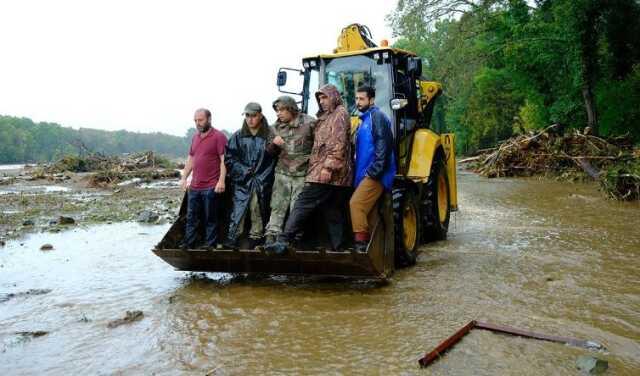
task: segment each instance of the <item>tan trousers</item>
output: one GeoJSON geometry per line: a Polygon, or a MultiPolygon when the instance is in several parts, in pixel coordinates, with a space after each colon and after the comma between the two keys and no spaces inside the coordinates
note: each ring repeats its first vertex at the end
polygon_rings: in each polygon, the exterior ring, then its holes
{"type": "Polygon", "coordinates": [[[350,200],[350,209],[353,233],[368,233],[372,230],[369,227],[370,224],[374,224],[377,217],[377,212],[373,209],[378,199],[382,194],[384,189],[381,183],[366,176],[357,187],[350,200]]]}

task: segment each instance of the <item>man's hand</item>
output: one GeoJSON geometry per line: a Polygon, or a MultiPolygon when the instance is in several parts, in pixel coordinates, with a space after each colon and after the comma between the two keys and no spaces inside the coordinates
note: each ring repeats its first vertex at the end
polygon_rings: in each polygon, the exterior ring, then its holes
{"type": "Polygon", "coordinates": [[[284,145],[285,143],[285,142],[280,136],[276,136],[273,140],[273,143],[278,146],[280,147],[284,145]]]}
{"type": "Polygon", "coordinates": [[[215,192],[218,193],[223,193],[225,190],[225,183],[223,180],[219,180],[214,189],[215,192]]]}
{"type": "Polygon", "coordinates": [[[188,188],[188,186],[186,178],[184,178],[184,177],[180,179],[179,184],[183,191],[186,191],[188,188]]]}
{"type": "Polygon", "coordinates": [[[320,177],[320,182],[325,184],[330,182],[331,180],[332,174],[331,170],[324,168],[321,170],[320,177]]]}

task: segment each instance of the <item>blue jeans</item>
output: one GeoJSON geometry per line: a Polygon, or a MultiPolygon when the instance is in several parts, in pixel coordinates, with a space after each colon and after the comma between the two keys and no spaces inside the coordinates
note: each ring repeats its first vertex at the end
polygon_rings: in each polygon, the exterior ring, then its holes
{"type": "Polygon", "coordinates": [[[197,230],[202,220],[206,231],[206,236],[205,240],[206,246],[216,246],[217,238],[216,202],[217,200],[214,189],[209,189],[205,190],[188,190],[188,198],[187,221],[184,242],[189,248],[193,247],[197,237],[197,230]]]}

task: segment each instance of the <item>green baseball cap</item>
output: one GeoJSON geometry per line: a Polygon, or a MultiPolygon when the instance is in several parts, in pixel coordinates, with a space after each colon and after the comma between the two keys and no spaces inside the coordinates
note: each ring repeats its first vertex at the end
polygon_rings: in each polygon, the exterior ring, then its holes
{"type": "Polygon", "coordinates": [[[278,104],[279,105],[283,107],[291,112],[296,113],[300,111],[295,99],[290,96],[281,96],[276,99],[273,103],[272,106],[275,111],[277,111],[278,104]]]}
{"type": "Polygon", "coordinates": [[[244,115],[248,114],[249,115],[253,115],[257,113],[261,113],[262,111],[261,105],[255,102],[249,102],[245,107],[243,114],[244,115]]]}

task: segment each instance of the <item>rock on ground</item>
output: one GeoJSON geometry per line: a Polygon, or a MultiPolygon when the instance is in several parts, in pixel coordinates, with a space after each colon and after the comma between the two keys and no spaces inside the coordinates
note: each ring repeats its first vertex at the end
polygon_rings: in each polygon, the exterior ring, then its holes
{"type": "Polygon", "coordinates": [[[582,372],[586,374],[595,375],[600,374],[604,372],[608,369],[608,363],[607,361],[590,356],[581,356],[577,359],[576,364],[577,368],[582,372]]]}
{"type": "Polygon", "coordinates": [[[141,320],[144,316],[143,312],[141,311],[126,311],[125,317],[123,318],[114,320],[108,323],[108,328],[113,328],[117,327],[121,325],[128,324],[137,321],[141,320]]]}
{"type": "Polygon", "coordinates": [[[149,210],[144,210],[138,215],[137,220],[139,222],[147,223],[151,223],[155,222],[159,220],[159,215],[156,213],[149,210]]]}

